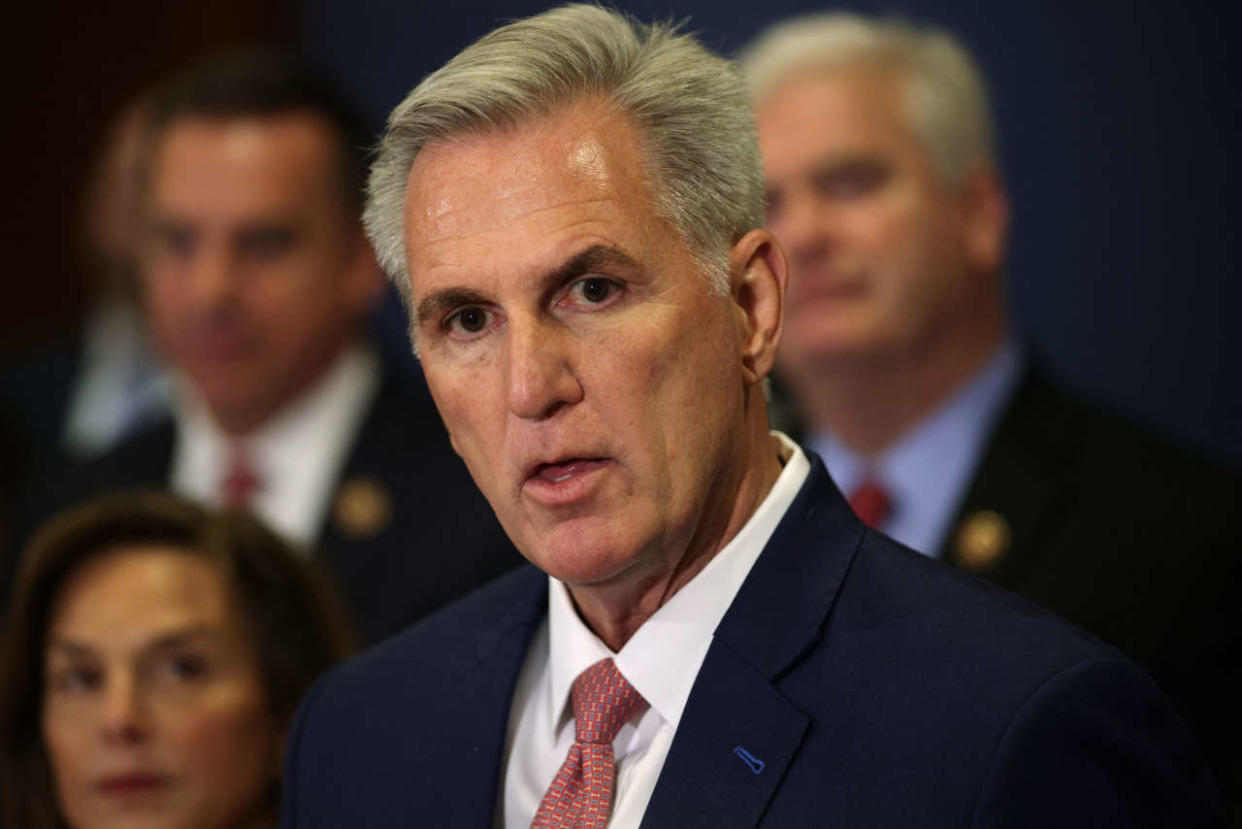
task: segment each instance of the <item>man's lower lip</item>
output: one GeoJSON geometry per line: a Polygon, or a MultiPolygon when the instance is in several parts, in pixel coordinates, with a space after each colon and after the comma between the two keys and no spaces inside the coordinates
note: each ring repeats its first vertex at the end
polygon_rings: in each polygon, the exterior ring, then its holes
{"type": "Polygon", "coordinates": [[[528,478],[524,485],[525,492],[539,502],[549,505],[559,505],[574,502],[588,495],[593,490],[600,473],[611,463],[603,459],[584,459],[557,466],[564,469],[558,474],[535,474],[528,478]]]}

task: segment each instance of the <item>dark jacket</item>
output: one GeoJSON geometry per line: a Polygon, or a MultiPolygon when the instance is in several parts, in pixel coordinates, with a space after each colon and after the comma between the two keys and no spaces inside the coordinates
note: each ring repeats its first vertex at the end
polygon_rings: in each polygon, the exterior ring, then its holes
{"type": "MultiPolygon", "coordinates": [[[[910,551],[865,527],[853,515],[816,458],[810,476],[767,545],[714,635],[644,818],[644,827],[956,827],[1201,826],[1210,823],[1214,793],[1201,758],[1167,700],[1143,672],[1120,654],[1024,601],[910,551]],[[761,763],[743,761],[738,746],[761,763]]],[[[307,695],[288,740],[284,819],[286,829],[364,825],[372,829],[412,826],[491,827],[500,792],[502,759],[514,683],[546,610],[546,575],[526,566],[330,673],[307,695]]]]}

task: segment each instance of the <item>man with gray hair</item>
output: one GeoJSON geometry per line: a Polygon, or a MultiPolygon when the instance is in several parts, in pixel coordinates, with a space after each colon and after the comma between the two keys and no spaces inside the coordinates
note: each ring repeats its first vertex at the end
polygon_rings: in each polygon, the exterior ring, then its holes
{"type": "Polygon", "coordinates": [[[741,66],[754,96],[767,191],[767,223],[790,259],[790,296],[777,372],[802,422],[800,431],[866,521],[899,541],[1023,595],[1123,650],[1147,670],[1173,699],[1206,749],[1227,789],[1241,784],[1239,700],[1242,696],[1242,608],[1235,591],[1242,578],[1242,537],[1235,517],[1242,482],[1060,391],[1032,364],[1006,318],[1001,277],[1010,214],[997,164],[992,123],[983,77],[965,47],[945,31],[904,21],[825,12],[776,23],[743,52],[741,66]]]}
{"type": "Polygon", "coordinates": [[[284,818],[286,826],[660,827],[1105,824],[1122,814],[1154,825],[1207,823],[1214,794],[1174,713],[1137,666],[1055,619],[913,554],[858,522],[818,461],[768,425],[762,386],[780,341],[786,281],[785,257],[763,226],[758,153],[745,89],[731,66],[670,25],[645,26],[598,7],[575,4],[504,26],[475,43],[416,87],[392,115],[370,182],[367,227],[387,268],[404,288],[426,377],[455,447],[515,544],[532,563],[332,673],[308,696],[289,735],[284,818]]]}

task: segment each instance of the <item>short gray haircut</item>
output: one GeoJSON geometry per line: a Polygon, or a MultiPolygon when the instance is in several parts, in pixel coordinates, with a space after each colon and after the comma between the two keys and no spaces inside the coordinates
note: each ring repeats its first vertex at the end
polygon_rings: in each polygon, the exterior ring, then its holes
{"type": "Polygon", "coordinates": [[[873,67],[892,72],[902,86],[909,123],[946,183],[958,185],[975,162],[995,163],[995,139],[992,118],[983,75],[969,52],[959,40],[943,29],[892,18],[873,18],[845,12],[807,14],[778,23],[765,30],[739,54],[739,63],[756,102],[760,102],[794,75],[817,70],[831,71],[873,67]]]}
{"type": "Polygon", "coordinates": [[[715,291],[724,295],[729,289],[728,257],[731,246],[748,231],[763,226],[763,181],[753,116],[745,86],[732,63],[710,52],[674,23],[642,24],[610,9],[575,3],[505,25],[484,36],[416,86],[392,112],[369,178],[364,223],[382,267],[397,285],[408,308],[411,302],[403,229],[403,210],[409,172],[418,154],[429,142],[513,128],[531,119],[549,116],[581,99],[598,96],[612,103],[638,129],[654,210],[676,230],[715,291]]]}

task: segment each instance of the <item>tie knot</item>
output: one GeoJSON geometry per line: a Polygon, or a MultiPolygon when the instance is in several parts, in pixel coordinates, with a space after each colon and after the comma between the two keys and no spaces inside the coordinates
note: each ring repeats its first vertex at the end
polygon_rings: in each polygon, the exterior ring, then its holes
{"type": "Polygon", "coordinates": [[[574,712],[576,742],[610,744],[622,726],[637,712],[646,707],[647,703],[617,669],[612,659],[604,659],[585,669],[574,681],[571,687],[571,704],[574,712]]]}
{"type": "Polygon", "coordinates": [[[236,508],[244,508],[249,505],[253,497],[262,487],[262,481],[251,463],[247,454],[242,449],[234,449],[230,454],[228,467],[220,483],[221,500],[225,506],[236,508]]]}
{"type": "Polygon", "coordinates": [[[849,504],[859,518],[872,528],[877,528],[885,522],[891,513],[893,505],[890,496],[884,487],[874,479],[868,478],[863,481],[848,497],[849,504]]]}

